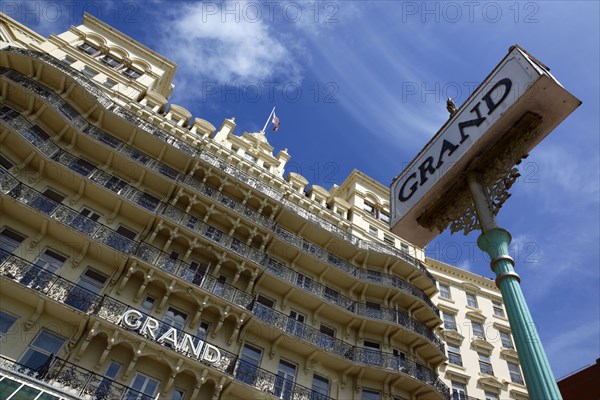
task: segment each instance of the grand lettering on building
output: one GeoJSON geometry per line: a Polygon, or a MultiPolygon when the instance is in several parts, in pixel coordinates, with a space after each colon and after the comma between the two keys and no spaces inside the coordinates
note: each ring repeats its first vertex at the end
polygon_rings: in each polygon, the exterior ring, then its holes
{"type": "Polygon", "coordinates": [[[191,358],[210,363],[215,363],[219,361],[221,357],[220,350],[216,347],[168,325],[162,323],[154,318],[146,316],[137,310],[132,309],[125,312],[119,319],[119,324],[127,329],[134,331],[155,341],[160,344],[168,344],[174,349],[186,355],[191,358]]]}

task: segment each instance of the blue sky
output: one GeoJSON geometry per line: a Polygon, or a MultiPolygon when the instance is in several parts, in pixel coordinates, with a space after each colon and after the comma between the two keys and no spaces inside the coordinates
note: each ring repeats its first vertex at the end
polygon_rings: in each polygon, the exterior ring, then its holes
{"type": "MultiPolygon", "coordinates": [[[[521,166],[521,177],[499,215],[499,224],[514,234],[511,249],[522,279],[522,287],[557,378],[600,358],[600,204],[599,3],[594,1],[512,2],[331,1],[309,2],[170,2],[148,1],[82,2],[4,1],[0,9],[46,36],[80,24],[82,11],[88,11],[179,64],[172,101],[219,127],[224,118],[235,116],[238,134],[260,130],[274,104],[282,123],[279,131],[268,138],[277,151],[287,147],[292,157],[288,170],[301,173],[312,183],[327,187],[340,182],[356,167],[387,186],[448,118],[444,100],[451,96],[459,106],[506,53],[510,45],[517,43],[551,68],[553,75],[584,103],[542,142],[521,166]]],[[[475,247],[477,233],[451,235],[445,232],[428,245],[427,255],[491,278],[488,259],[475,247]]]]}

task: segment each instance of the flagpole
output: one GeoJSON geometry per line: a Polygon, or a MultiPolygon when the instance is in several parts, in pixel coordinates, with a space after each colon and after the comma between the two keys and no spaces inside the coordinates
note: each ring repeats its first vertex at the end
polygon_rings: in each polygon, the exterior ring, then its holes
{"type": "Polygon", "coordinates": [[[261,133],[265,134],[266,129],[273,114],[274,114],[275,108],[274,106],[263,128],[261,131],[261,133]]]}

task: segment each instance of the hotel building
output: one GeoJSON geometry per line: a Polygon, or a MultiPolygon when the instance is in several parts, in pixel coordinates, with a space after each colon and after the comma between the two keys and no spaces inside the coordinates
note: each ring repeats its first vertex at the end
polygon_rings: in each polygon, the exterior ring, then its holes
{"type": "MultiPolygon", "coordinates": [[[[422,250],[389,233],[389,189],[357,171],[329,190],[308,183],[300,174],[283,174],[290,157],[286,149],[275,153],[262,132],[235,135],[235,119],[225,119],[219,128],[169,101],[176,64],[86,13],[81,25],[45,39],[6,15],[0,17],[0,398],[39,399],[366,399],[438,400],[452,398],[450,383],[485,386],[494,393],[520,400],[499,378],[478,377],[465,365],[462,380],[451,374],[444,342],[462,344],[465,354],[470,342],[447,333],[438,307],[452,307],[435,297],[438,289],[422,250]]],[[[491,299],[500,297],[491,284],[479,290],[491,299]]],[[[483,307],[472,313],[491,318],[483,307]]]]}

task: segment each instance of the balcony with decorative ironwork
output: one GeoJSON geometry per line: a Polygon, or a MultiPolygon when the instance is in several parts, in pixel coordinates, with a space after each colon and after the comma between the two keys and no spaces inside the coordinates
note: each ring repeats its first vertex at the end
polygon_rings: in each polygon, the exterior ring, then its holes
{"type": "Polygon", "coordinates": [[[81,399],[110,400],[155,400],[152,396],[147,395],[132,388],[81,367],[55,356],[50,356],[46,362],[39,369],[33,369],[0,355],[0,372],[25,378],[34,385],[37,381],[61,393],[81,399]]]}
{"type": "MultiPolygon", "coordinates": [[[[434,278],[420,261],[398,249],[388,246],[363,240],[340,228],[331,222],[305,209],[284,197],[278,188],[266,184],[252,177],[226,162],[215,155],[201,151],[178,137],[166,132],[142,119],[131,112],[114,103],[87,78],[80,72],[66,65],[53,57],[46,54],[20,49],[11,48],[3,50],[41,61],[57,69],[71,77],[101,104],[112,112],[133,123],[142,130],[168,143],[188,155],[201,159],[209,164],[217,167],[229,175],[283,204],[288,209],[315,224],[347,240],[356,246],[362,249],[380,252],[398,257],[413,266],[426,276],[435,285],[434,278]]],[[[68,117],[78,127],[85,125],[85,120],[80,116],[73,116],[74,111],[61,113],[68,117]]],[[[45,87],[42,89],[38,88],[37,92],[47,95],[51,95],[55,93],[45,87]]],[[[44,85],[33,83],[38,86],[44,85]]],[[[210,143],[214,146],[218,144],[210,143]]]]}
{"type": "MultiPolygon", "coordinates": [[[[356,346],[325,334],[316,329],[278,311],[259,303],[255,302],[251,310],[255,317],[271,326],[300,339],[327,352],[352,361],[371,366],[399,371],[414,378],[432,385],[441,384],[440,389],[445,386],[430,369],[415,362],[392,354],[356,346]]],[[[393,312],[393,310],[379,310],[383,312],[393,312]]]]}
{"type": "MultiPolygon", "coordinates": [[[[364,280],[396,287],[426,302],[437,315],[437,309],[422,290],[398,277],[367,269],[359,269],[329,252],[294,234],[279,226],[273,221],[192,176],[186,175],[181,181],[194,188],[205,196],[221,204],[254,222],[259,223],[276,234],[286,242],[332,265],[336,266],[349,274],[364,280]]],[[[114,191],[121,196],[138,204],[151,211],[155,211],[159,203],[158,199],[127,184],[118,177],[106,173],[83,160],[66,152],[53,143],[43,131],[23,118],[18,113],[7,106],[1,105],[0,110],[0,117],[6,119],[6,123],[35,145],[47,149],[45,154],[70,169],[114,191]]],[[[114,144],[120,141],[103,132],[101,137],[112,138],[114,144]]],[[[142,159],[146,162],[149,156],[142,159]]]]}
{"type": "Polygon", "coordinates": [[[49,298],[84,313],[94,309],[101,299],[99,295],[89,290],[32,263],[22,258],[0,249],[0,276],[18,283],[22,286],[32,289],[43,294],[49,298]]]}
{"type": "MultiPolygon", "coordinates": [[[[395,287],[426,303],[437,317],[440,313],[428,296],[419,288],[396,276],[369,269],[360,269],[318,246],[296,235],[281,227],[275,222],[192,176],[186,175],[180,180],[203,195],[236,212],[243,217],[253,222],[257,222],[274,233],[283,241],[308,254],[319,259],[324,263],[335,267],[350,275],[369,282],[395,287]]],[[[118,177],[108,174],[85,161],[61,149],[49,139],[49,136],[36,126],[31,124],[8,106],[0,106],[0,116],[6,119],[6,123],[34,145],[42,147],[46,150],[45,154],[75,172],[109,189],[123,197],[151,211],[155,211],[161,202],[156,197],[133,187],[118,177]]],[[[116,147],[128,146],[115,138],[93,127],[97,138],[103,138],[102,143],[110,141],[116,147]]],[[[141,158],[131,158],[136,161],[147,163],[151,156],[145,156],[141,158]]],[[[155,166],[164,171],[160,163],[156,161],[155,166]]],[[[253,260],[258,262],[263,258],[259,255],[253,260]]],[[[182,211],[172,211],[180,215],[182,211]]],[[[167,211],[166,215],[171,216],[167,211]]]]}
{"type": "MultiPolygon", "coordinates": [[[[8,252],[0,250],[0,276],[32,289],[57,302],[84,313],[93,314],[116,325],[120,323],[120,317],[128,310],[133,309],[129,305],[108,296],[103,296],[88,290],[72,282],[8,252]]],[[[26,371],[15,366],[21,371],[36,377],[64,384],[61,380],[72,374],[72,380],[73,388],[89,394],[88,390],[96,391],[102,381],[97,379],[86,370],[69,363],[65,364],[64,360],[54,359],[45,364],[42,369],[35,371],[26,371]],[[58,367],[57,373],[51,372],[54,366],[58,367]],[[65,371],[61,376],[58,372],[65,371]]],[[[220,360],[215,364],[209,364],[215,369],[233,376],[239,380],[261,390],[269,389],[271,394],[275,394],[276,389],[272,384],[276,378],[276,374],[257,368],[258,376],[252,382],[240,375],[236,375],[236,370],[241,362],[236,355],[222,348],[216,346],[221,354],[220,360]]],[[[298,394],[302,398],[310,399],[311,390],[298,384],[293,384],[290,389],[292,393],[298,394]]],[[[114,389],[105,393],[113,395],[126,393],[128,387],[115,383],[114,389]]],[[[112,381],[108,380],[103,384],[105,389],[109,389],[112,381]]],[[[173,326],[161,322],[164,331],[173,326]]],[[[210,282],[209,277],[205,276],[205,282],[210,282]]],[[[222,294],[228,290],[224,285],[222,294]]],[[[230,291],[235,292],[235,288],[228,287],[230,291]]],[[[104,397],[112,399],[121,397],[104,397]]]]}
{"type": "MultiPolygon", "coordinates": [[[[219,350],[220,358],[215,362],[209,363],[196,360],[192,361],[225,374],[234,379],[264,393],[279,397],[284,393],[288,398],[310,400],[315,398],[331,400],[331,398],[314,392],[310,389],[295,382],[283,379],[277,375],[255,365],[251,365],[240,359],[237,355],[217,346],[210,344],[219,350]]],[[[98,317],[122,329],[120,325],[122,315],[132,307],[108,296],[104,296],[94,313],[98,317]]],[[[164,322],[160,322],[159,332],[165,332],[171,328],[178,332],[178,337],[182,336],[182,331],[164,322]]],[[[192,360],[192,355],[188,352],[167,347],[169,352],[177,352],[188,359],[192,360]]],[[[147,319],[147,314],[140,312],[147,319]]],[[[141,336],[143,334],[135,333],[141,336]]]]}
{"type": "MultiPolygon", "coordinates": [[[[1,170],[2,184],[1,188],[3,192],[25,204],[93,239],[128,255],[136,253],[134,249],[139,248],[139,243],[123,236],[105,226],[82,215],[74,210],[51,199],[21,183],[2,168],[1,170]]],[[[283,271],[297,274],[279,262],[259,251],[176,208],[167,204],[161,204],[161,214],[184,227],[233,252],[248,259],[281,277],[283,271]]],[[[378,319],[400,325],[427,338],[436,346],[440,354],[444,354],[444,345],[424,324],[400,312],[391,313],[381,313],[378,319]]],[[[322,299],[340,306],[346,310],[363,316],[376,317],[372,315],[366,315],[366,307],[338,293],[333,297],[324,286],[315,282],[309,289],[304,281],[300,286],[296,278],[296,284],[306,290],[319,295],[322,299]]],[[[209,285],[214,278],[205,278],[204,284],[209,285]]],[[[146,252],[151,247],[145,246],[146,252]]],[[[163,254],[163,259],[170,259],[163,254]]],[[[140,193],[134,190],[130,193],[140,193]]],[[[144,199],[143,195],[137,198],[144,199]]],[[[240,300],[236,298],[227,300],[240,300]]]]}
{"type": "MultiPolygon", "coordinates": [[[[1,167],[0,172],[0,188],[3,192],[27,205],[93,239],[126,254],[143,254],[148,260],[154,255],[154,265],[159,265],[161,258],[165,264],[173,263],[169,256],[147,244],[141,247],[140,243],[125,237],[105,226],[84,216],[68,207],[54,201],[18,181],[1,167]]],[[[172,206],[164,205],[163,214],[171,219],[216,243],[264,267],[268,271],[280,277],[283,271],[298,274],[272,258],[232,237],[225,234],[172,206]]],[[[291,281],[327,301],[358,315],[370,317],[400,325],[429,339],[443,355],[445,345],[424,324],[398,311],[390,312],[382,312],[378,315],[370,313],[364,305],[340,294],[333,295],[326,290],[326,287],[316,282],[309,286],[304,282],[299,283],[297,279],[291,281]]],[[[202,281],[203,289],[216,289],[222,298],[226,292],[231,296],[225,299],[243,307],[247,306],[251,296],[231,287],[225,292],[225,286],[216,282],[215,278],[206,276],[202,281]]],[[[181,268],[174,271],[182,278],[201,279],[191,275],[191,266],[181,263],[181,268]]]]}

